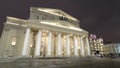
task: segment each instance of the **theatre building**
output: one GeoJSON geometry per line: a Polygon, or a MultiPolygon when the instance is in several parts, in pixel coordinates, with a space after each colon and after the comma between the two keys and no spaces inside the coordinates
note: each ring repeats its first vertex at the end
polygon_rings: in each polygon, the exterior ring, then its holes
{"type": "Polygon", "coordinates": [[[88,32],[80,28],[79,23],[80,21],[70,15],[59,9],[44,8],[32,7],[30,9],[30,15],[29,19],[25,20],[12,17],[7,17],[7,19],[5,23],[4,24],[4,28],[1,36],[0,43],[0,57],[9,58],[15,58],[26,57],[24,58],[30,57],[34,57],[32,58],[39,57],[81,57],[90,56],[89,42],[88,39],[88,32]]]}

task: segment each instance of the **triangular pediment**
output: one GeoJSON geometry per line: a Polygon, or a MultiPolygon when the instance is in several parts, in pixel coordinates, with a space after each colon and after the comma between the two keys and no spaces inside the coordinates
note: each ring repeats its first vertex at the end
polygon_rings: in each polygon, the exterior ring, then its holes
{"type": "Polygon", "coordinates": [[[31,7],[31,10],[35,10],[39,12],[41,12],[39,11],[43,12],[55,15],[59,16],[63,16],[75,21],[79,21],[79,20],[70,15],[63,11],[59,9],[46,8],[33,7],[31,7]]]}

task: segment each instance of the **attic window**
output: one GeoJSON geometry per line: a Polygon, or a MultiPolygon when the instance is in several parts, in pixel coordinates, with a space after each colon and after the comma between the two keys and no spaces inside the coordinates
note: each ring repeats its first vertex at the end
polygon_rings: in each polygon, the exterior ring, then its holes
{"type": "Polygon", "coordinates": [[[39,16],[36,16],[36,19],[39,19],[39,16]]]}
{"type": "Polygon", "coordinates": [[[39,19],[39,16],[35,15],[35,19],[39,19]]]}

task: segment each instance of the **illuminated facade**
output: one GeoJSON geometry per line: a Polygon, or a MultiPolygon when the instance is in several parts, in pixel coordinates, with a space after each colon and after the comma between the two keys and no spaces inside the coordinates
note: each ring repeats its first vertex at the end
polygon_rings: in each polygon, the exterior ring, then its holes
{"type": "Polygon", "coordinates": [[[7,17],[7,21],[8,22],[4,23],[4,29],[1,37],[0,44],[0,56],[3,57],[41,57],[77,57],[82,56],[82,57],[86,56],[90,56],[89,44],[88,39],[88,32],[84,30],[79,27],[79,20],[78,20],[75,18],[66,13],[61,10],[58,9],[44,8],[31,7],[30,12],[30,17],[28,20],[24,20],[16,18],[11,17],[7,17]]]}
{"type": "Polygon", "coordinates": [[[96,38],[98,37],[94,34],[90,34],[89,40],[90,42],[90,47],[91,55],[93,55],[93,57],[96,53],[100,52],[98,53],[103,54],[103,38],[96,38]]]}
{"type": "Polygon", "coordinates": [[[115,55],[119,55],[120,57],[120,43],[112,43],[108,44],[105,44],[103,47],[103,54],[106,55],[114,54],[115,55]]]}

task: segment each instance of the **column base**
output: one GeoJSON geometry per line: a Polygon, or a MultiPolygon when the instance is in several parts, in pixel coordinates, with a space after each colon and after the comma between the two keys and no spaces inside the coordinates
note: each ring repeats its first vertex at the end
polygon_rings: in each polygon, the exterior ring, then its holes
{"type": "Polygon", "coordinates": [[[74,57],[80,57],[78,55],[74,55],[74,57]]]}
{"type": "Polygon", "coordinates": [[[65,57],[72,57],[70,55],[66,55],[65,57]]]}
{"type": "Polygon", "coordinates": [[[81,55],[81,57],[85,57],[85,55],[81,55]]]}
{"type": "Polygon", "coordinates": [[[35,56],[32,58],[40,58],[40,56],[35,56]]]}
{"type": "Polygon", "coordinates": [[[46,57],[53,57],[50,55],[46,55],[46,57]]]}
{"type": "Polygon", "coordinates": [[[56,57],[63,57],[61,55],[57,55],[56,57]]]}
{"type": "Polygon", "coordinates": [[[19,56],[19,58],[30,58],[30,56],[29,56],[23,55],[25,56],[19,56]]]}

